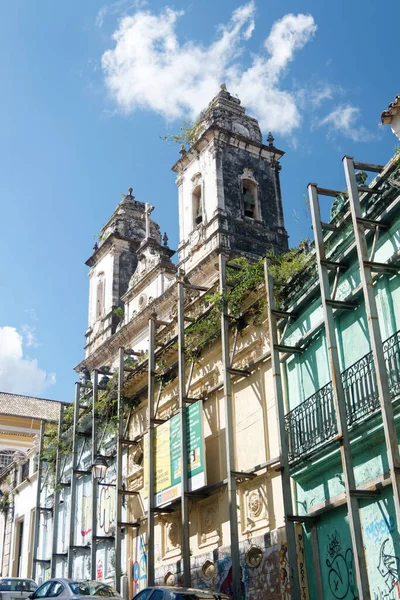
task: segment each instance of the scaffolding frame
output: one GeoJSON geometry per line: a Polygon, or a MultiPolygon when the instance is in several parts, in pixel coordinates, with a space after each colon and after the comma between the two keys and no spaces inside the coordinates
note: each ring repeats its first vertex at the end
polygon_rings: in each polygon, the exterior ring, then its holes
{"type": "Polygon", "coordinates": [[[81,390],[82,387],[80,383],[75,383],[75,401],[74,406],[73,429],[74,434],[73,437],[72,454],[71,477],[70,508],[70,515],[69,538],[67,562],[67,577],[72,579],[73,571],[73,559],[75,535],[76,491],[76,479],[78,442],[77,429],[79,417],[81,390]]]}
{"type": "MultiPolygon", "coordinates": [[[[54,498],[53,517],[52,540],[52,549],[50,571],[50,576],[51,578],[55,577],[57,553],[58,539],[58,518],[59,512],[60,490],[61,456],[60,443],[57,448],[55,471],[55,485],[54,498]]],[[[61,440],[63,430],[64,404],[60,404],[60,410],[58,428],[58,439],[61,440]]]]}
{"type": "Polygon", "coordinates": [[[354,305],[335,299],[337,284],[331,293],[329,277],[329,270],[335,268],[338,280],[340,269],[343,265],[330,263],[327,259],[320,213],[319,194],[330,196],[329,190],[320,189],[316,184],[311,183],[308,187],[312,218],[319,280],[330,371],[331,375],[334,407],[337,419],[338,434],[336,438],[340,445],[340,453],[343,472],[349,522],[349,526],[355,567],[357,585],[360,595],[360,600],[370,600],[370,596],[366,560],[364,551],[359,502],[359,494],[357,493],[347,420],[345,395],[341,375],[339,353],[336,340],[336,334],[333,308],[353,309],[354,305]]]}
{"type": "Polygon", "coordinates": [[[38,551],[40,532],[40,513],[42,477],[42,464],[41,457],[43,452],[44,440],[45,420],[40,420],[39,454],[38,465],[37,488],[36,495],[35,518],[34,541],[33,553],[32,572],[32,579],[36,579],[37,568],[38,558],[38,551]]]}
{"type": "MultiPolygon", "coordinates": [[[[261,468],[274,468],[277,463],[277,458],[255,468],[250,472],[240,472],[235,469],[232,398],[232,377],[246,377],[252,373],[248,370],[233,368],[236,350],[237,334],[233,338],[232,349],[229,342],[231,319],[224,301],[220,319],[221,337],[223,407],[226,425],[226,479],[216,484],[189,492],[188,461],[187,410],[190,405],[204,399],[189,397],[194,363],[190,367],[186,378],[185,341],[185,328],[197,319],[185,316],[185,291],[210,292],[217,285],[223,298],[227,288],[226,268],[230,266],[226,255],[220,252],[218,260],[219,276],[210,288],[192,284],[181,270],[176,279],[177,298],[177,321],[178,361],[171,368],[178,368],[178,402],[181,442],[180,448],[181,464],[181,499],[161,507],[155,507],[155,428],[172,418],[157,419],[157,412],[163,387],[160,381],[156,405],[155,399],[156,389],[156,356],[168,344],[156,345],[157,328],[161,326],[168,327],[174,322],[159,321],[155,312],[151,313],[148,320],[149,352],[147,363],[147,385],[134,394],[140,396],[147,392],[147,432],[131,441],[124,427],[124,394],[125,372],[143,373],[144,362],[134,368],[125,366],[125,357],[144,355],[129,348],[120,347],[118,355],[118,384],[116,450],[116,517],[114,543],[115,555],[115,589],[121,592],[121,558],[122,541],[127,527],[133,527],[138,532],[142,523],[146,522],[147,542],[147,583],[150,587],[155,582],[154,539],[155,515],[174,512],[181,508],[181,570],[184,586],[191,587],[190,556],[189,505],[190,498],[205,498],[213,494],[226,485],[229,505],[233,594],[234,600],[241,600],[241,576],[239,542],[237,483],[256,476],[256,472],[261,468]],[[148,433],[148,461],[147,465],[148,489],[148,508],[144,516],[129,522],[122,522],[122,495],[136,495],[141,492],[123,490],[123,466],[124,448],[136,443],[148,433]]],[[[78,444],[77,427],[80,413],[82,392],[87,386],[77,382],[75,393],[71,482],[71,512],[67,566],[68,577],[72,577],[73,555],[78,548],[74,543],[75,538],[76,486],[76,475],[89,474],[89,471],[78,471],[77,466],[82,454],[78,457],[78,444]]],[[[102,373],[108,375],[112,374],[100,369],[93,369],[91,436],[92,434],[92,466],[100,449],[98,445],[99,416],[96,411],[99,391],[98,375],[102,373]]],[[[97,513],[97,482],[92,468],[92,543],[90,548],[91,562],[91,577],[96,578],[97,513]]]]}
{"type": "Polygon", "coordinates": [[[376,380],[381,409],[389,467],[393,490],[394,504],[398,531],[400,532],[400,466],[399,443],[395,425],[393,407],[391,400],[388,377],[383,350],[383,342],[379,323],[376,300],[374,290],[372,272],[399,272],[399,268],[374,262],[375,253],[379,234],[383,224],[377,221],[370,222],[362,217],[361,205],[359,196],[359,192],[370,193],[379,193],[379,191],[369,188],[360,189],[357,183],[355,169],[360,168],[366,171],[381,173],[383,169],[379,166],[362,163],[355,163],[353,157],[345,156],[343,162],[349,197],[349,202],[354,232],[362,286],[375,371],[376,380]],[[365,231],[366,227],[375,231],[370,255],[368,249],[365,231]]]}
{"type": "MultiPolygon", "coordinates": [[[[291,594],[292,600],[300,600],[300,589],[297,556],[295,524],[293,518],[293,503],[288,455],[288,438],[285,426],[285,412],[280,361],[280,353],[292,350],[286,346],[281,346],[278,339],[277,328],[277,313],[274,295],[274,281],[269,271],[270,259],[264,258],[264,265],[267,305],[271,353],[272,375],[277,409],[280,456],[280,465],[283,503],[288,549],[289,575],[291,594]]],[[[287,313],[287,318],[294,318],[293,314],[287,313]]],[[[282,312],[280,316],[285,316],[282,312]]]]}

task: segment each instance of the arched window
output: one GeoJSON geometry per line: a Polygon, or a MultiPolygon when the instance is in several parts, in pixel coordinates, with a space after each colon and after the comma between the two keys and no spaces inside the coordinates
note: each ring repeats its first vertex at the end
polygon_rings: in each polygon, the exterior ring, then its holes
{"type": "Polygon", "coordinates": [[[96,320],[104,315],[105,305],[105,284],[103,274],[100,274],[98,284],[97,282],[96,305],[96,320]]]}
{"type": "Polygon", "coordinates": [[[252,181],[248,179],[242,179],[242,198],[244,215],[249,218],[256,219],[258,218],[257,211],[257,185],[252,181]]]}
{"type": "Polygon", "coordinates": [[[202,176],[200,172],[198,172],[191,178],[192,188],[192,225],[194,229],[203,222],[204,213],[203,198],[203,187],[202,176]]]}
{"type": "Polygon", "coordinates": [[[192,202],[193,210],[194,226],[199,225],[203,220],[202,194],[202,187],[200,183],[194,187],[192,191],[192,202]]]}

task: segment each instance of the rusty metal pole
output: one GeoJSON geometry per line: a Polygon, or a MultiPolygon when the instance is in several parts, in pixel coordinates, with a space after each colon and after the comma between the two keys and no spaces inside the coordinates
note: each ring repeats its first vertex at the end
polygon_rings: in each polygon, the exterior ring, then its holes
{"type": "MultiPolygon", "coordinates": [[[[44,437],[45,421],[41,420],[40,423],[40,430],[38,462],[37,488],[36,495],[35,520],[34,541],[33,554],[32,573],[32,577],[35,581],[37,573],[37,559],[40,540],[40,517],[41,495],[42,473],[42,457],[44,441],[44,437]]],[[[5,528],[7,524],[5,519],[5,528]]]]}
{"type": "Polygon", "coordinates": [[[58,430],[58,438],[59,442],[56,454],[55,477],[54,505],[53,510],[53,520],[52,543],[52,550],[50,571],[50,575],[52,578],[56,576],[56,569],[58,538],[58,523],[59,511],[60,489],[60,473],[61,459],[60,444],[63,432],[62,430],[64,410],[64,404],[60,404],[60,408],[58,430]]]}
{"type": "Polygon", "coordinates": [[[122,450],[123,428],[123,398],[124,376],[124,359],[125,355],[123,347],[119,347],[119,354],[118,389],[117,412],[117,446],[116,469],[116,488],[115,486],[116,514],[115,543],[115,588],[120,594],[121,590],[121,555],[122,533],[122,527],[121,522],[122,518],[122,498],[120,491],[122,488],[122,450]]]}
{"type": "MultiPolygon", "coordinates": [[[[223,300],[222,304],[221,321],[221,337],[223,378],[225,421],[226,454],[230,526],[232,571],[232,592],[234,600],[240,600],[242,595],[241,592],[241,576],[238,527],[237,500],[237,484],[235,474],[235,457],[234,446],[232,405],[231,376],[229,372],[230,364],[229,341],[229,324],[226,304],[223,300]]],[[[226,259],[225,255],[221,253],[219,259],[220,293],[225,295],[226,291],[226,259]]]]}
{"type": "Polygon", "coordinates": [[[155,554],[154,541],[155,491],[155,447],[154,406],[155,382],[155,316],[151,315],[148,322],[149,342],[148,369],[148,396],[147,419],[148,434],[147,455],[147,461],[148,499],[147,532],[147,586],[153,586],[155,577],[155,554]]]}
{"type": "Polygon", "coordinates": [[[400,466],[399,443],[395,425],[392,401],[390,392],[388,376],[383,349],[383,344],[379,322],[371,269],[364,225],[359,221],[362,217],[357,183],[355,173],[353,158],[345,156],[343,160],[348,192],[359,265],[367,319],[375,370],[376,382],[381,408],[388,460],[393,490],[393,494],[398,531],[400,532],[400,466]]]}
{"type": "Polygon", "coordinates": [[[69,540],[67,564],[67,577],[72,579],[73,573],[73,548],[75,541],[76,509],[76,473],[75,473],[77,465],[77,447],[79,438],[76,434],[79,416],[81,385],[80,383],[75,383],[75,396],[74,413],[73,428],[74,434],[73,438],[72,455],[71,477],[70,498],[70,506],[69,519],[70,523],[69,532],[69,540]]]}
{"type": "Polygon", "coordinates": [[[273,285],[273,279],[269,272],[269,261],[265,257],[264,264],[269,328],[271,355],[272,372],[277,410],[280,452],[281,476],[283,503],[287,541],[288,545],[289,578],[290,582],[291,596],[291,600],[300,600],[300,591],[296,543],[295,523],[289,519],[293,512],[293,504],[289,466],[289,456],[287,434],[285,426],[285,414],[279,353],[276,347],[279,343],[277,332],[277,326],[275,314],[273,312],[275,309],[275,303],[273,285]]]}
{"type": "Polygon", "coordinates": [[[348,429],[345,396],[341,374],[332,304],[330,304],[331,296],[328,270],[325,264],[326,258],[326,253],[324,244],[317,187],[316,184],[309,184],[308,188],[311,210],[321,296],[330,369],[332,381],[333,398],[337,420],[338,434],[337,438],[340,444],[341,463],[343,471],[350,532],[354,557],[357,585],[361,600],[370,600],[370,594],[366,562],[363,543],[359,505],[357,497],[356,487],[348,429]]]}
{"type": "Polygon", "coordinates": [[[189,521],[188,486],[188,453],[187,446],[188,442],[187,429],[187,409],[185,401],[186,394],[185,371],[185,353],[184,316],[184,285],[182,280],[177,280],[178,292],[178,352],[179,358],[178,369],[179,389],[178,387],[179,399],[180,421],[181,447],[180,446],[181,461],[181,535],[182,533],[181,546],[184,587],[190,587],[191,583],[190,559],[189,521]]]}
{"type": "Polygon", "coordinates": [[[91,512],[92,522],[91,527],[92,531],[91,548],[91,579],[96,580],[96,567],[97,545],[97,498],[98,494],[97,483],[93,466],[95,464],[97,453],[97,414],[98,388],[98,372],[96,368],[93,372],[93,384],[92,407],[92,472],[91,476],[92,494],[92,501],[91,512]]]}

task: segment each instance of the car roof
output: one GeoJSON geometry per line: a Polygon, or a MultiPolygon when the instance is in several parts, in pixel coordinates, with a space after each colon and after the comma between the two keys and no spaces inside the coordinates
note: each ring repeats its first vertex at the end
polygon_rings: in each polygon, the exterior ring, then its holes
{"type": "Polygon", "coordinates": [[[12,577],[2,576],[1,578],[0,576],[0,581],[3,580],[23,580],[34,581],[34,580],[28,577],[12,577]]]}
{"type": "Polygon", "coordinates": [[[153,586],[145,589],[158,589],[176,592],[183,594],[192,594],[194,593],[200,595],[216,596],[217,595],[223,598],[228,598],[225,594],[211,590],[200,589],[190,588],[185,588],[177,586],[153,586]]]}

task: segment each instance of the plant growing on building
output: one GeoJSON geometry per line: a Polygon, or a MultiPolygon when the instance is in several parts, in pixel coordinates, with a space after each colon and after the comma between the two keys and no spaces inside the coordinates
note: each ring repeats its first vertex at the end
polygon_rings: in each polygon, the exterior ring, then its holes
{"type": "Polygon", "coordinates": [[[180,128],[178,133],[169,133],[164,136],[160,136],[160,138],[170,144],[172,143],[181,145],[186,148],[191,147],[196,140],[200,132],[201,128],[201,124],[206,112],[204,109],[194,121],[190,120],[183,120],[181,123],[180,128]]]}
{"type": "Polygon", "coordinates": [[[10,507],[11,500],[11,496],[9,491],[8,490],[4,490],[0,499],[0,513],[4,514],[8,514],[7,513],[10,507]]]}
{"type": "Polygon", "coordinates": [[[119,306],[113,309],[113,314],[120,319],[122,319],[124,316],[124,309],[121,307],[119,306]]]}

